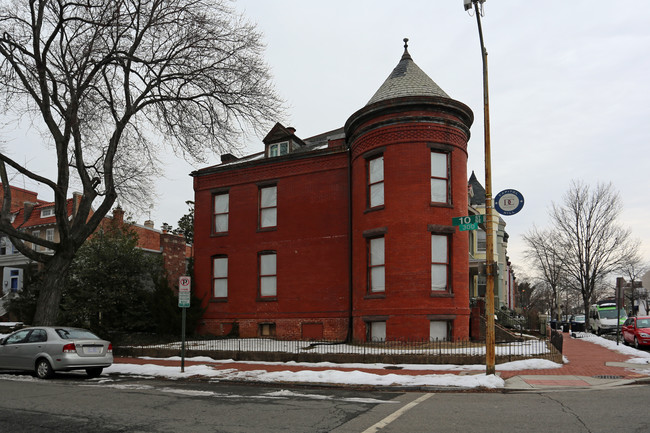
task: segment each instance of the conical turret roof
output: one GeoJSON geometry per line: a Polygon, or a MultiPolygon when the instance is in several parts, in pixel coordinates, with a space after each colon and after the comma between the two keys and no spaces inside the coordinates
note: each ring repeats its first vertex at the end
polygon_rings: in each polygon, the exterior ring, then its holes
{"type": "Polygon", "coordinates": [[[419,96],[433,96],[449,98],[449,96],[425,73],[416,65],[408,52],[408,39],[404,38],[404,52],[400,61],[386,80],[370,100],[367,105],[386,100],[400,97],[419,96]]]}

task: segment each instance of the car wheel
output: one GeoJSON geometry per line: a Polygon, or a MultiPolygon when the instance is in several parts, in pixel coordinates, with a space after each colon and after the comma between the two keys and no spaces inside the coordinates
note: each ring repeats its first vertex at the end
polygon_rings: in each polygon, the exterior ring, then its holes
{"type": "Polygon", "coordinates": [[[635,336],[634,341],[634,347],[637,349],[639,349],[639,344],[637,339],[635,336]]]}
{"type": "Polygon", "coordinates": [[[103,368],[101,367],[96,367],[92,368],[87,368],[86,370],[87,376],[91,378],[95,378],[100,376],[103,370],[103,368]]]}
{"type": "Polygon", "coordinates": [[[36,368],[35,371],[38,378],[43,379],[48,379],[50,378],[55,374],[49,362],[45,359],[39,359],[36,364],[36,368]]]}

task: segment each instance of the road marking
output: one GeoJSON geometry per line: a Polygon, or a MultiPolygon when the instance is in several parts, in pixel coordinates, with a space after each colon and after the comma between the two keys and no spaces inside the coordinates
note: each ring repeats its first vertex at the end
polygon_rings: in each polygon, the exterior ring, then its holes
{"type": "Polygon", "coordinates": [[[391,414],[367,429],[361,433],[374,433],[383,428],[395,420],[407,411],[435,394],[429,393],[423,395],[417,399],[391,414]]]}

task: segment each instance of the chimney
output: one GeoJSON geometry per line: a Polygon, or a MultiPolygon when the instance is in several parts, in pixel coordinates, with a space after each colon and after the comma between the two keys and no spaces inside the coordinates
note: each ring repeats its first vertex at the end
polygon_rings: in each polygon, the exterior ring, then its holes
{"type": "Polygon", "coordinates": [[[31,216],[32,213],[37,204],[37,203],[28,202],[24,202],[23,206],[24,210],[24,222],[28,221],[31,216]]]}
{"type": "Polygon", "coordinates": [[[115,223],[123,224],[124,220],[124,212],[122,208],[118,205],[113,211],[113,219],[115,223]]]}
{"type": "Polygon", "coordinates": [[[150,220],[146,220],[144,223],[144,226],[151,229],[154,229],[154,221],[150,220]]]}
{"type": "Polygon", "coordinates": [[[296,130],[296,128],[292,127],[286,127],[286,131],[287,129],[291,134],[295,134],[296,130]]]}
{"type": "Polygon", "coordinates": [[[229,163],[238,160],[238,158],[233,155],[229,153],[225,153],[221,155],[221,162],[224,163],[229,163]]]}
{"type": "Polygon", "coordinates": [[[72,215],[76,215],[77,212],[79,208],[79,205],[83,195],[79,192],[73,192],[73,199],[72,215]]]}

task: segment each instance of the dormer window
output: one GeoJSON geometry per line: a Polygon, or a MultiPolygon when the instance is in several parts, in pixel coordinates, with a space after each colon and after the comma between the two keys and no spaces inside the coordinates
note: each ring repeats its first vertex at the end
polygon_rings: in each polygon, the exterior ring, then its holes
{"type": "Polygon", "coordinates": [[[53,207],[49,207],[41,210],[41,218],[49,217],[54,215],[54,209],[53,207]]]}
{"type": "Polygon", "coordinates": [[[288,154],[289,152],[289,144],[288,140],[283,142],[276,143],[268,145],[268,156],[270,157],[274,157],[288,154]]]}

